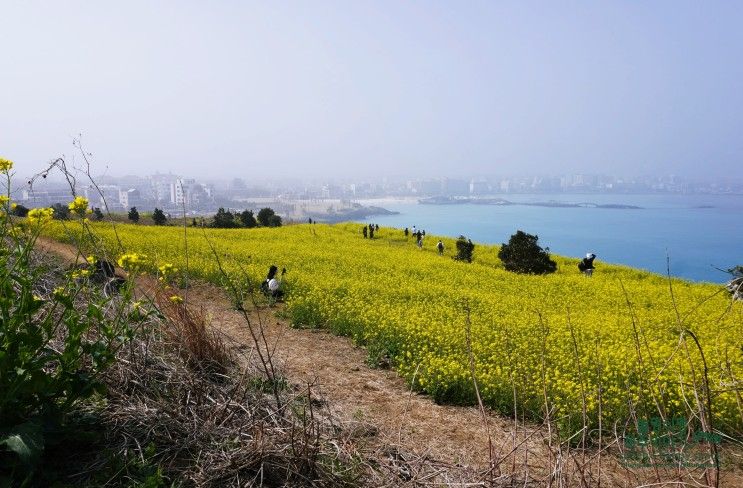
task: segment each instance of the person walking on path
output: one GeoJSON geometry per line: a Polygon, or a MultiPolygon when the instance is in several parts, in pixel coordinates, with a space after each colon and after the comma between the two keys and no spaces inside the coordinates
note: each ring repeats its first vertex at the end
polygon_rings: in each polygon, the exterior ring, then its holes
{"type": "Polygon", "coordinates": [[[439,240],[437,244],[437,247],[439,255],[443,255],[444,251],[444,245],[442,241],[443,240],[439,240]]]}

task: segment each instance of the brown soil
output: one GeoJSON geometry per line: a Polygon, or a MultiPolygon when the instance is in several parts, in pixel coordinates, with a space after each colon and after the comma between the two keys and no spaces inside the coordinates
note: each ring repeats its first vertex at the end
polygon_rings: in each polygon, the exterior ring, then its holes
{"type": "MultiPolygon", "coordinates": [[[[350,424],[365,425],[371,432],[372,442],[441,461],[453,469],[470,468],[482,471],[487,470],[489,455],[488,433],[478,408],[438,405],[426,396],[411,392],[404,382],[394,371],[372,368],[366,364],[367,355],[364,349],[353,345],[350,339],[334,336],[322,330],[292,328],[285,320],[275,317],[280,307],[264,308],[250,311],[250,319],[254,328],[261,324],[271,348],[275,348],[274,359],[283,375],[296,387],[306,389],[310,383],[312,392],[335,417],[350,424]]],[[[516,437],[518,446],[516,461],[509,457],[502,467],[504,473],[515,467],[522,484],[527,470],[530,478],[544,479],[546,469],[554,462],[540,426],[520,423],[515,427],[514,422],[488,411],[487,422],[497,458],[511,451],[516,437]]],[[[193,282],[187,291],[181,292],[190,306],[202,307],[211,319],[211,323],[247,349],[254,347],[245,318],[232,307],[223,290],[207,283],[193,282]]],[[[637,486],[656,477],[650,468],[630,473],[620,467],[615,459],[602,458],[601,481],[604,486],[637,486]]],[[[37,247],[73,262],[77,255],[73,247],[40,237],[37,247]]],[[[720,486],[743,486],[743,478],[739,470],[723,472],[720,486]]],[[[141,292],[152,290],[155,282],[152,278],[142,277],[138,283],[141,292]]],[[[674,479],[670,472],[663,479],[674,479]]],[[[679,486],[678,479],[668,485],[679,486]]],[[[568,466],[572,462],[563,460],[568,466]]]]}

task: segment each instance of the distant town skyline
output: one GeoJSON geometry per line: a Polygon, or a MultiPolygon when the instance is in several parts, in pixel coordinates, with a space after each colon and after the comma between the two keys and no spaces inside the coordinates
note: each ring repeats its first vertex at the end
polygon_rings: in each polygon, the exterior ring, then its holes
{"type": "MultiPolygon", "coordinates": [[[[726,179],[695,181],[671,175],[626,177],[598,174],[578,174],[453,178],[443,177],[355,179],[319,179],[305,182],[300,179],[268,181],[247,180],[236,176],[230,179],[204,180],[187,175],[172,173],[155,173],[145,176],[126,175],[118,177],[112,175],[93,177],[94,185],[87,176],[75,174],[75,193],[85,195],[94,206],[107,207],[113,211],[123,211],[135,206],[145,210],[160,207],[200,212],[208,212],[220,207],[235,208],[247,202],[267,201],[284,202],[306,200],[352,200],[397,197],[427,198],[432,197],[482,197],[501,194],[643,194],[652,193],[685,194],[724,194],[743,195],[743,182],[726,179]]],[[[25,184],[14,183],[12,197],[15,201],[31,207],[47,206],[71,199],[70,182],[53,172],[46,178],[36,178],[25,184]]]]}

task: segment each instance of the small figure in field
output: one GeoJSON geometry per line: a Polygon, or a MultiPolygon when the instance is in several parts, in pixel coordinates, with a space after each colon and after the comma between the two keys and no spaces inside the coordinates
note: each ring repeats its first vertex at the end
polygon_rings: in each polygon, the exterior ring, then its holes
{"type": "Polygon", "coordinates": [[[578,265],[579,270],[584,273],[586,277],[591,277],[594,269],[594,260],[596,257],[596,255],[592,253],[588,253],[578,265]]]}
{"type": "Polygon", "coordinates": [[[416,235],[417,239],[417,245],[419,249],[422,249],[423,243],[423,237],[421,232],[419,230],[416,235]]]}
{"type": "Polygon", "coordinates": [[[379,225],[377,224],[375,224],[375,231],[379,231],[379,225]]]}
{"type": "Polygon", "coordinates": [[[284,294],[280,288],[281,284],[281,280],[287,269],[283,267],[279,280],[276,276],[278,269],[275,265],[271,265],[266,278],[260,287],[262,292],[267,296],[276,300],[280,300],[284,294]]]}
{"type": "Polygon", "coordinates": [[[407,238],[409,235],[409,229],[406,227],[404,230],[404,236],[407,238]]]}
{"type": "Polygon", "coordinates": [[[422,230],[421,233],[422,237],[425,237],[426,235],[426,234],[425,230],[422,230]]]}
{"type": "Polygon", "coordinates": [[[374,234],[375,228],[373,224],[370,224],[369,227],[369,238],[372,239],[374,238],[374,234]]]}
{"type": "Polygon", "coordinates": [[[417,234],[417,230],[415,224],[412,228],[412,233],[415,237],[417,234]]]}
{"type": "Polygon", "coordinates": [[[437,247],[439,255],[443,255],[444,251],[444,245],[442,241],[443,240],[439,240],[437,244],[437,247]]]}
{"type": "Polygon", "coordinates": [[[362,229],[363,237],[366,238],[367,238],[367,234],[368,230],[367,226],[364,226],[362,229]]]}
{"type": "Polygon", "coordinates": [[[311,217],[308,219],[308,223],[310,224],[313,224],[313,221],[311,217]]]}

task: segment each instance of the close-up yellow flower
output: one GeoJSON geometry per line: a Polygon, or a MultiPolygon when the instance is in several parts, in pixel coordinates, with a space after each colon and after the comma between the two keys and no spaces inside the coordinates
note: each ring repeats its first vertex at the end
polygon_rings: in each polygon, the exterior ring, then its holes
{"type": "Polygon", "coordinates": [[[81,196],[77,196],[73,201],[68,204],[69,210],[73,213],[80,216],[84,216],[88,207],[88,203],[89,203],[87,198],[81,196]]]}
{"type": "Polygon", "coordinates": [[[174,295],[168,298],[171,303],[178,304],[183,303],[183,299],[182,297],[177,295],[174,295]]]}
{"type": "Polygon", "coordinates": [[[0,157],[0,172],[8,172],[13,166],[13,161],[0,157]]]}
{"type": "Polygon", "coordinates": [[[0,206],[5,206],[10,200],[10,198],[6,195],[0,195],[0,206]]]}
{"type": "Polygon", "coordinates": [[[141,269],[147,266],[148,262],[148,257],[144,254],[132,253],[128,253],[121,256],[117,261],[118,265],[128,271],[136,271],[141,269]]]}
{"type": "Polygon", "coordinates": [[[164,282],[169,280],[178,270],[174,265],[170,263],[166,263],[158,267],[158,271],[160,275],[159,280],[164,282]]]}
{"type": "Polygon", "coordinates": [[[28,212],[27,219],[30,224],[38,226],[42,225],[52,220],[54,212],[53,208],[36,208],[32,209],[28,212]]]}

